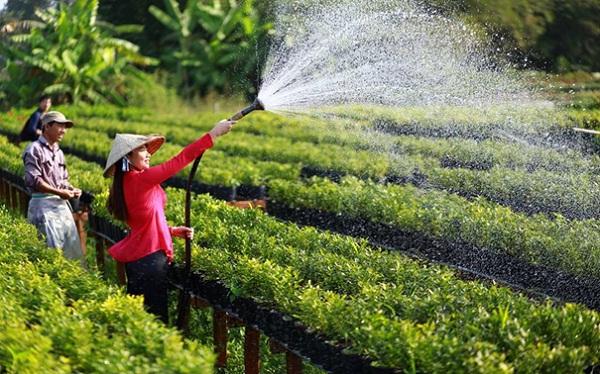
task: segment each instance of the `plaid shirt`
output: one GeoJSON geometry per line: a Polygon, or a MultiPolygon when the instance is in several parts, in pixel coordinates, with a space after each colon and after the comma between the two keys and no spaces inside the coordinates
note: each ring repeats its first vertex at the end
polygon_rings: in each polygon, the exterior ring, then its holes
{"type": "Polygon", "coordinates": [[[44,182],[57,189],[67,189],[73,187],[68,181],[68,174],[64,155],[57,142],[52,148],[45,137],[41,135],[38,140],[31,143],[25,150],[22,155],[25,168],[25,186],[30,193],[37,192],[40,184],[44,182]]]}

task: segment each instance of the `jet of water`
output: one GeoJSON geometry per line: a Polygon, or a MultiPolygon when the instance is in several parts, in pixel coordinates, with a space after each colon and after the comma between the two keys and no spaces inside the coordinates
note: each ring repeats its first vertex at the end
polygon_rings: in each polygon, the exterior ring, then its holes
{"type": "Polygon", "coordinates": [[[271,46],[258,96],[268,110],[283,113],[299,113],[324,107],[349,104],[378,105],[389,107],[416,106],[483,106],[502,103],[519,104],[529,97],[521,79],[510,73],[510,64],[491,51],[480,30],[458,20],[448,18],[410,0],[341,0],[330,6],[314,1],[304,7],[300,1],[277,6],[276,37],[271,46]]]}

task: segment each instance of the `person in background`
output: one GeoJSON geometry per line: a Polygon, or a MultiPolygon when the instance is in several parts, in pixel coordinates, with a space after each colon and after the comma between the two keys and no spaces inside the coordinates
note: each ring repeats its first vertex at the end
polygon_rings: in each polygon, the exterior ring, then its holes
{"type": "Polygon", "coordinates": [[[108,211],[117,219],[126,222],[130,229],[128,236],[108,249],[108,253],[116,260],[125,264],[127,280],[127,293],[131,295],[143,295],[146,309],[168,324],[168,264],[173,258],[173,250],[172,237],[193,238],[193,228],[168,226],[165,215],[166,195],[160,184],[177,173],[212,146],[217,137],[226,134],[236,122],[223,120],[218,123],[206,134],[187,146],[176,156],[161,164],[150,167],[150,157],[161,147],[165,140],[163,136],[156,134],[146,135],[124,134],[116,134],[103,174],[105,178],[114,177],[107,202],[108,211]]]}
{"type": "Polygon", "coordinates": [[[38,101],[38,108],[34,111],[25,124],[22,129],[20,133],[20,141],[33,141],[37,140],[42,133],[42,119],[43,115],[47,113],[50,108],[52,103],[51,98],[47,95],[42,95],[38,101]]]}
{"type": "Polygon", "coordinates": [[[32,196],[29,203],[27,219],[36,226],[41,234],[46,238],[46,242],[49,247],[60,248],[65,258],[79,260],[82,266],[85,267],[85,260],[76,226],[68,200],[74,198],[79,198],[82,191],[69,183],[67,169],[64,155],[58,144],[74,123],[59,112],[51,111],[44,115],[42,119],[43,128],[41,136],[24,150],[22,157],[25,167],[25,186],[32,196]]]}

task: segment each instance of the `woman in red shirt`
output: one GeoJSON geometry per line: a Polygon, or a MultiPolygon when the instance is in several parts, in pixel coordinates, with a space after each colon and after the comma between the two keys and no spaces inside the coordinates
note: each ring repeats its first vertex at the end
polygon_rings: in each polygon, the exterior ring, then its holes
{"type": "Polygon", "coordinates": [[[215,125],[208,133],[186,147],[176,156],[162,164],[150,167],[150,156],[158,150],[166,139],[160,135],[117,134],[110,152],[104,172],[104,178],[114,177],[107,204],[108,210],[115,218],[126,222],[131,229],[127,237],[110,248],[108,252],[115,260],[125,263],[127,279],[127,293],[133,295],[143,295],[145,308],[168,324],[168,289],[167,274],[168,264],[173,258],[172,237],[191,238],[194,230],[187,227],[168,227],[164,212],[166,196],[160,184],[177,173],[212,146],[217,137],[226,134],[236,122],[223,120],[215,125]]]}

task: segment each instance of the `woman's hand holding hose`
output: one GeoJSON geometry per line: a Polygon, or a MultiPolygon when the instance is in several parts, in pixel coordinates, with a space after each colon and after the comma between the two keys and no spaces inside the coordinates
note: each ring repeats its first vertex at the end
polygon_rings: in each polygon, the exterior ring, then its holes
{"type": "Polygon", "coordinates": [[[189,238],[187,239],[193,240],[194,233],[194,229],[189,227],[181,226],[177,227],[172,227],[171,230],[171,235],[175,237],[183,238],[184,239],[189,238]]]}
{"type": "Polygon", "coordinates": [[[231,129],[233,125],[237,123],[237,121],[223,120],[222,120],[216,124],[209,132],[210,135],[214,143],[215,139],[220,136],[228,133],[231,129]]]}

